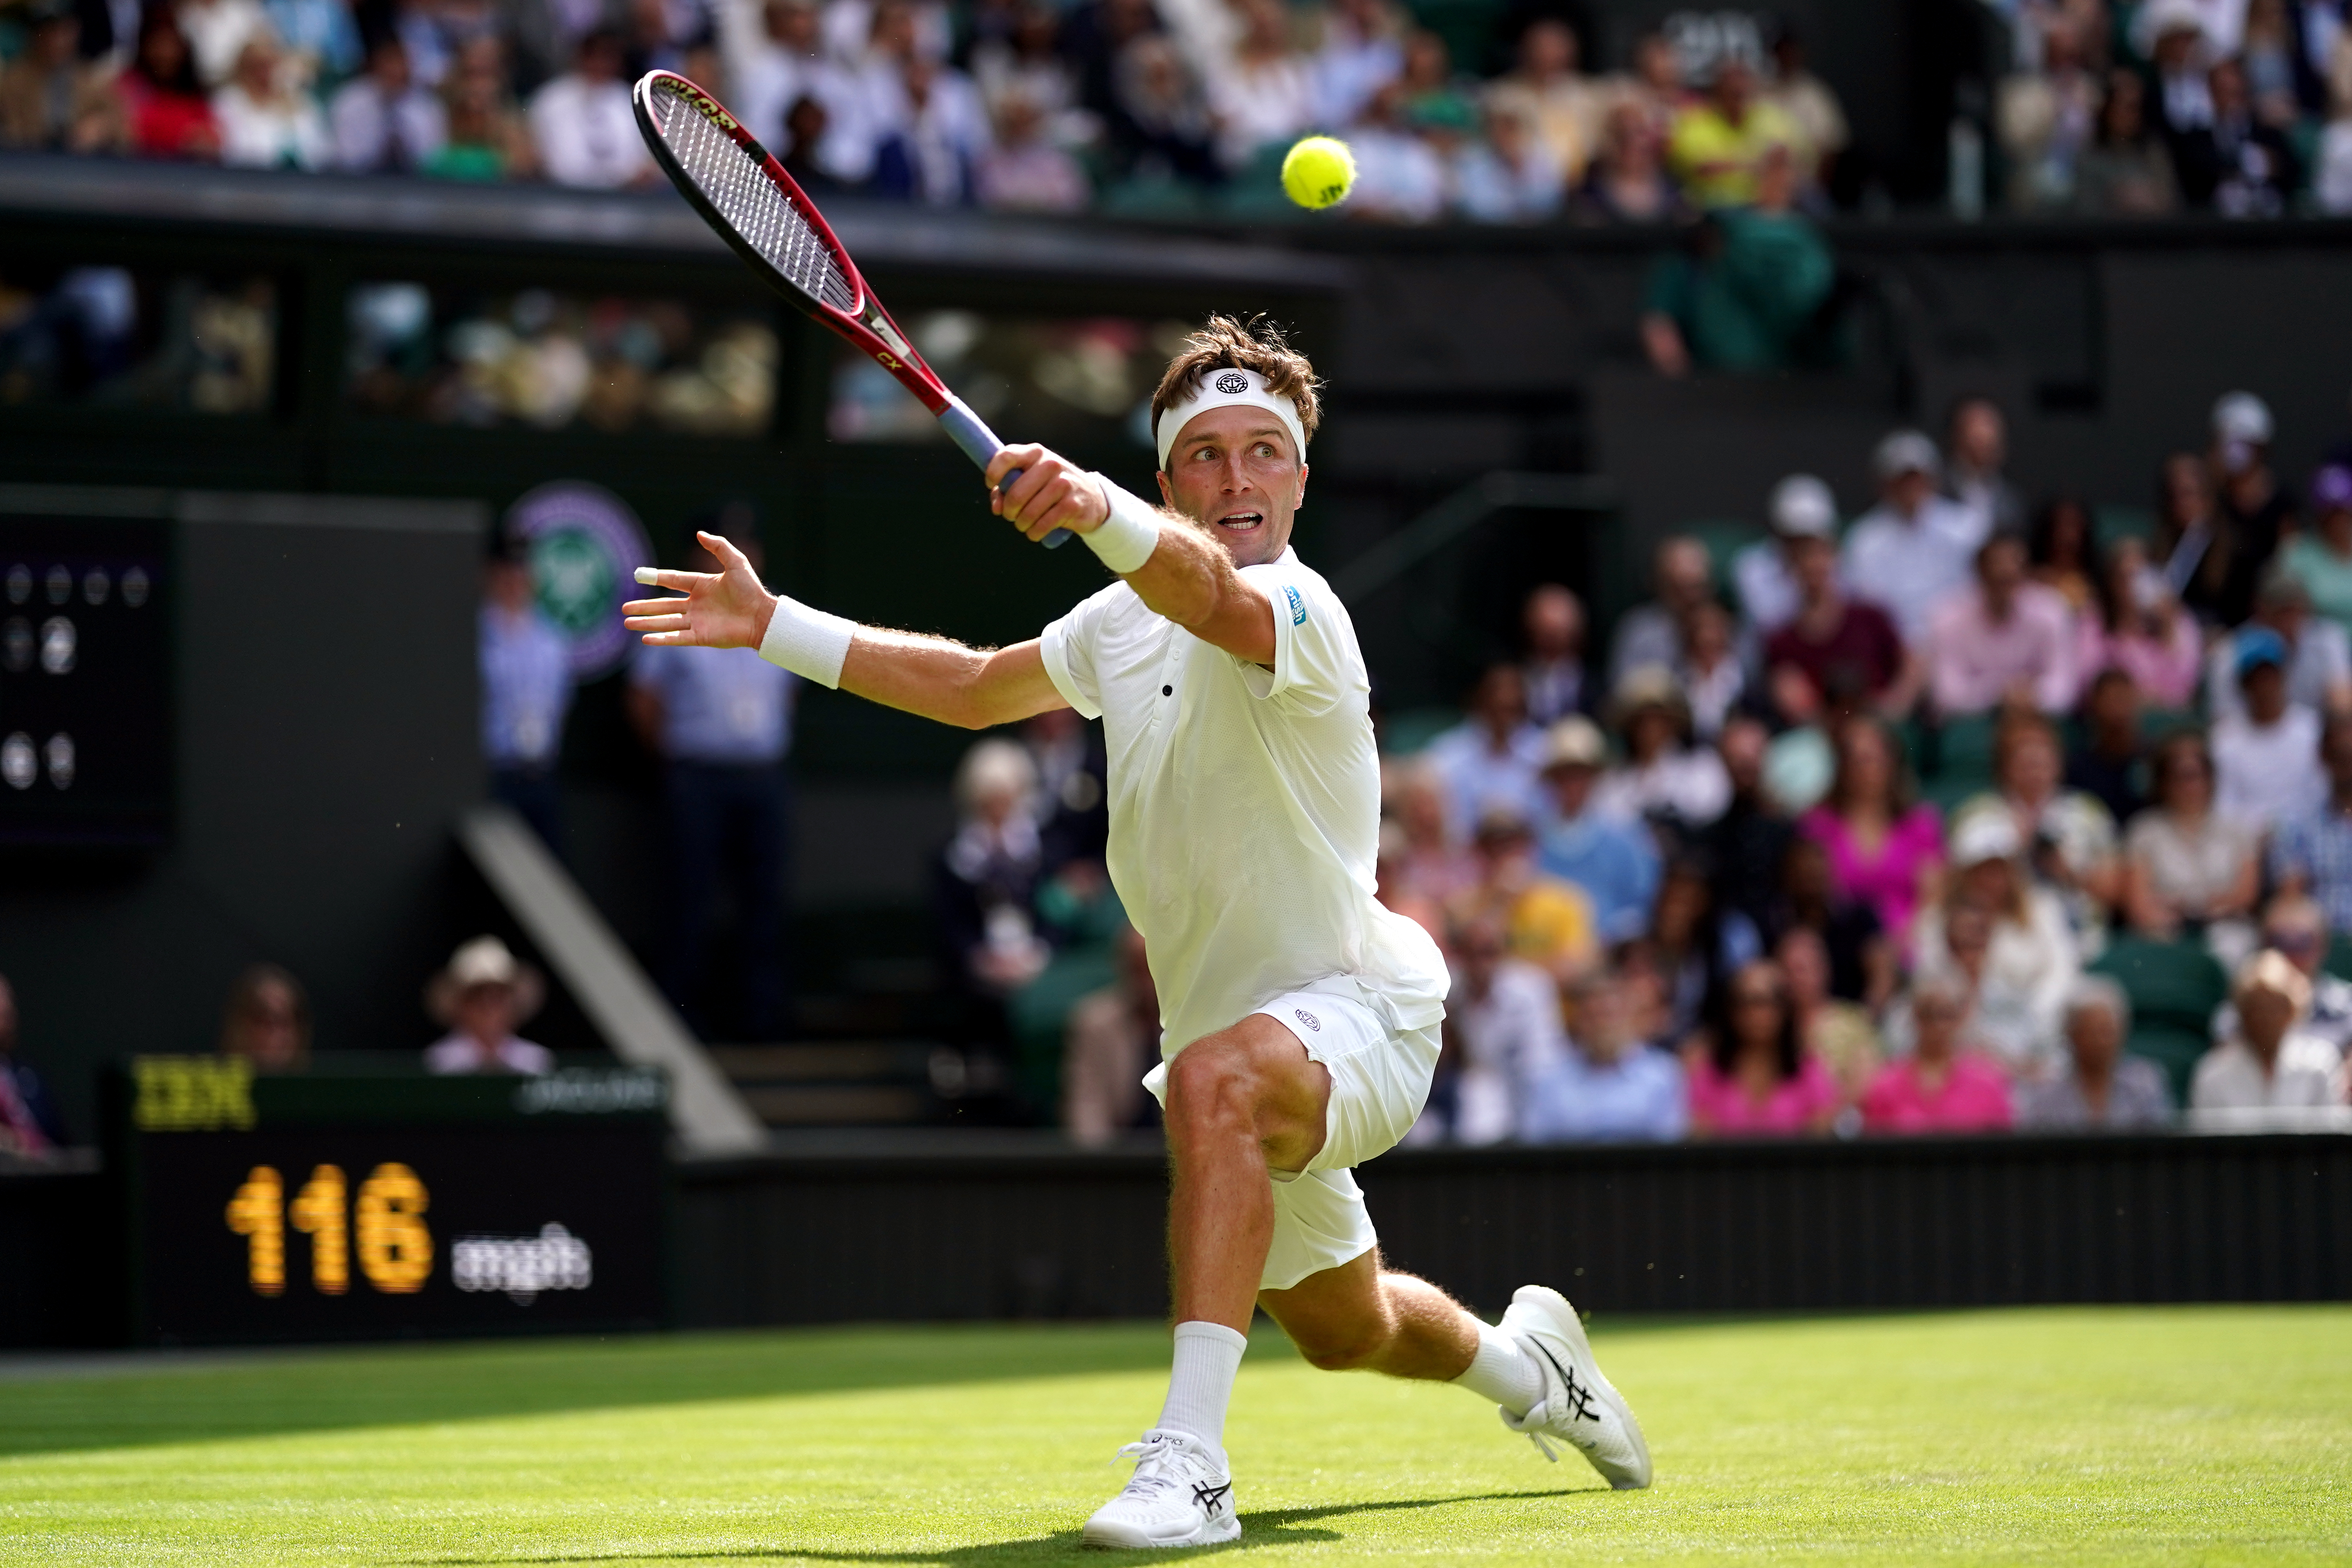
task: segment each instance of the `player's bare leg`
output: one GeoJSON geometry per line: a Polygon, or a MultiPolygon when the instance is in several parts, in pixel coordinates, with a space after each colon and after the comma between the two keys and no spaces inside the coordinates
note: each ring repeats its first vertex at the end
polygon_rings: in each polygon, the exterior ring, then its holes
{"type": "MultiPolygon", "coordinates": [[[[1463,1377],[1478,1353],[1481,1322],[1439,1288],[1415,1277],[1381,1268],[1377,1249],[1338,1268],[1318,1272],[1287,1289],[1261,1291],[1259,1302],[1312,1365],[1329,1371],[1368,1370],[1400,1378],[1450,1382],[1463,1377]]],[[[1532,1405],[1539,1388],[1525,1402],[1532,1405]]]]}

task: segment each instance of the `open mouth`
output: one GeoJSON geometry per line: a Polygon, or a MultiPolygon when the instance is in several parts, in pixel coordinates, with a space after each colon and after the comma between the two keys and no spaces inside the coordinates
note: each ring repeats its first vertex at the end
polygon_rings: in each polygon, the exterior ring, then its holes
{"type": "Polygon", "coordinates": [[[1239,531],[1255,530],[1264,522],[1264,514],[1254,510],[1226,514],[1217,520],[1217,526],[1239,531]]]}

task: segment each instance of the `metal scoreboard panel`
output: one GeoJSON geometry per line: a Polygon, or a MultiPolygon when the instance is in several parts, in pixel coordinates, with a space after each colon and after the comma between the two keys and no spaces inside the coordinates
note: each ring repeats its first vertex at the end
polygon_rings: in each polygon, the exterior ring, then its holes
{"type": "Polygon", "coordinates": [[[158,517],[65,516],[0,510],[0,845],[158,845],[169,837],[173,810],[172,524],[158,517]]]}
{"type": "Polygon", "coordinates": [[[121,1172],[128,1208],[130,1329],[136,1342],[188,1344],[646,1329],[666,1321],[667,1092],[659,1074],[635,1068],[570,1069],[545,1079],[382,1077],[255,1078],[244,1062],[205,1058],[142,1058],[110,1081],[110,1166],[121,1172]]]}

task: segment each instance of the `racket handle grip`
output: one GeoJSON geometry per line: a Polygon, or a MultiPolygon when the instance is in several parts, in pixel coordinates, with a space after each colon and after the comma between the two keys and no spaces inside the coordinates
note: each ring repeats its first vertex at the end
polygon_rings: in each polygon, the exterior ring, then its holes
{"type": "MultiPolygon", "coordinates": [[[[938,416],[940,424],[954,443],[983,470],[1004,446],[981,419],[961,399],[950,394],[948,407],[938,416]]],[[[1067,529],[1056,529],[1041,542],[1047,549],[1058,549],[1073,537],[1067,529]]],[[[1011,470],[997,488],[1000,494],[1021,477],[1022,469],[1011,470]]]]}

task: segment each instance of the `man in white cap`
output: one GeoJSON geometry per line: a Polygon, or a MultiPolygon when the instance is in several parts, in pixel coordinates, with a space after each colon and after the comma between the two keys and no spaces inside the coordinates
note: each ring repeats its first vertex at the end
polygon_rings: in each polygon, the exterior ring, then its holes
{"type": "Polygon", "coordinates": [[[537,1010],[544,995],[543,979],[536,969],[520,963],[496,935],[482,935],[457,948],[448,965],[428,983],[425,1003],[429,1015],[451,1032],[426,1049],[426,1070],[437,1074],[513,1073],[538,1075],[551,1070],[553,1055],[541,1045],[520,1037],[515,1031],[537,1010]]]}
{"type": "Polygon", "coordinates": [[[1034,541],[1069,529],[1119,578],[1030,640],[998,651],[856,625],[768,592],[726,540],[704,536],[724,572],[647,574],[689,597],[633,601],[627,625],[658,643],[752,647],[809,679],[950,723],[982,729],[1066,705],[1106,722],[1110,876],[1146,947],[1161,1008],[1163,1064],[1145,1081],[1164,1104],[1171,1169],[1170,1241],[1175,1324],[1171,1390],[1158,1423],[1124,1452],[1138,1462],[1129,1485],[1087,1522],[1085,1541],[1108,1547],[1187,1546],[1240,1536],[1223,1424],[1253,1311],[1262,1305],[1315,1365],[1460,1384],[1499,1406],[1511,1429],[1575,1445],[1615,1487],[1646,1486],[1652,1467],[1633,1413],[1600,1373],[1573,1309],[1553,1290],[1522,1287],[1499,1327],[1486,1326],[1429,1283],[1385,1269],[1350,1167],[1393,1146],[1420,1115],[1438,1054],[1448,974],[1433,940],[1373,899],[1380,787],[1366,671],[1345,606],[1288,546],[1319,410],[1313,366],[1271,330],[1217,316],[1184,342],[1152,399],[1161,509],[1034,444],[1007,447],[988,467],[992,508],[1034,541]]]}
{"type": "Polygon", "coordinates": [[[1801,597],[1792,558],[1803,540],[1835,541],[1838,520],[1836,502],[1828,486],[1814,475],[1800,473],[1786,476],[1774,486],[1767,505],[1771,538],[1744,546],[1733,557],[1732,578],[1750,637],[1766,637],[1797,616],[1801,597]]]}
{"type": "Polygon", "coordinates": [[[2284,531],[2294,524],[2294,496],[2279,481],[2269,458],[2276,430],[2271,409],[2263,400],[2251,392],[2234,391],[2218,398],[2210,416],[2212,444],[2208,459],[2214,480],[2218,508],[2234,533],[2234,549],[2247,563],[2242,574],[2272,559],[2284,531]]]}
{"type": "Polygon", "coordinates": [[[1935,605],[1969,582],[1975,552],[1991,530],[1988,516],[1937,493],[1942,467],[1934,441],[1917,429],[1894,431],[1880,442],[1873,459],[1882,500],[1848,531],[1843,553],[1843,577],[1851,594],[1879,605],[1894,617],[1908,646],[1920,647],[1935,605]]]}

